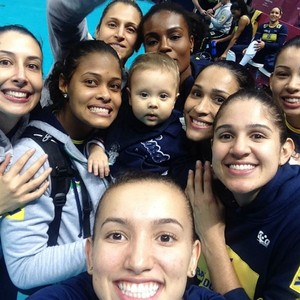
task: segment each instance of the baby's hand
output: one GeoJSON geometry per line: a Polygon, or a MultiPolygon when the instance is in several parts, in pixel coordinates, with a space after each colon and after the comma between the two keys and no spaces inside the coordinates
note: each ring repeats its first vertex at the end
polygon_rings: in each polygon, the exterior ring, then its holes
{"type": "Polygon", "coordinates": [[[92,173],[96,176],[100,176],[100,178],[103,178],[109,175],[110,171],[108,162],[108,158],[106,154],[105,153],[104,149],[99,146],[93,143],[90,147],[90,154],[88,158],[88,173],[92,173]]]}

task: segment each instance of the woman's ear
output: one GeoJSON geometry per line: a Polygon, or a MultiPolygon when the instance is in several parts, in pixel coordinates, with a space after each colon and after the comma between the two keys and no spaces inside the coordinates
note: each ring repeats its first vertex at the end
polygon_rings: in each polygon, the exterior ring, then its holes
{"type": "Polygon", "coordinates": [[[197,267],[199,258],[201,253],[201,245],[199,240],[196,240],[193,245],[192,254],[190,260],[190,262],[187,276],[191,278],[195,276],[195,271],[197,267]]]}
{"type": "Polygon", "coordinates": [[[284,144],[282,145],[280,159],[279,164],[282,165],[283,165],[289,160],[295,149],[295,145],[292,139],[291,138],[287,138],[284,144]]]}
{"type": "Polygon", "coordinates": [[[92,238],[89,238],[86,240],[85,247],[86,263],[87,267],[87,271],[91,276],[93,272],[93,243],[92,238]]]}
{"type": "Polygon", "coordinates": [[[132,106],[131,95],[131,91],[129,87],[127,87],[126,90],[127,92],[129,105],[132,106]]]}
{"type": "Polygon", "coordinates": [[[59,87],[60,91],[64,94],[68,94],[68,86],[62,73],[61,75],[60,73],[59,78],[59,87]]]}

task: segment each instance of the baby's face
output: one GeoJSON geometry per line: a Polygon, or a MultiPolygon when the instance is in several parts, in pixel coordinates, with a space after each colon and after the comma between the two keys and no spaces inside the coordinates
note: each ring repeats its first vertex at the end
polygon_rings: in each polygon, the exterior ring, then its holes
{"type": "Polygon", "coordinates": [[[174,107],[177,96],[178,83],[174,74],[166,70],[156,69],[148,69],[146,70],[136,70],[133,74],[131,80],[131,86],[129,90],[130,105],[132,106],[133,113],[138,120],[148,126],[154,126],[163,122],[168,119],[171,114],[174,107]]]}

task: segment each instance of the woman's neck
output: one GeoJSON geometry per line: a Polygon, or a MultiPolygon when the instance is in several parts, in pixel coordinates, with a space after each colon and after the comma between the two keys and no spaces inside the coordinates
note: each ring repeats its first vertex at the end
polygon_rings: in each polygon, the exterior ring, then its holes
{"type": "Polygon", "coordinates": [[[299,116],[286,116],[286,124],[289,129],[293,131],[299,131],[300,129],[300,120],[299,116]]]}
{"type": "Polygon", "coordinates": [[[269,24],[270,27],[276,27],[279,23],[279,21],[273,22],[270,21],[269,24]]]}
{"type": "Polygon", "coordinates": [[[260,189],[245,193],[235,193],[233,192],[234,197],[236,201],[240,207],[243,207],[249,204],[254,201],[254,200],[257,196],[260,190],[260,189]]]}
{"type": "Polygon", "coordinates": [[[17,124],[21,118],[22,117],[12,117],[8,116],[2,112],[0,112],[0,129],[6,134],[8,134],[17,124]]]}
{"type": "Polygon", "coordinates": [[[76,118],[70,110],[66,108],[64,108],[58,112],[57,111],[56,116],[58,120],[68,135],[74,140],[84,140],[90,135],[93,130],[91,127],[86,125],[76,118]]]}
{"type": "Polygon", "coordinates": [[[184,81],[190,76],[192,75],[192,72],[191,65],[189,65],[188,68],[183,71],[180,75],[180,87],[184,81]]]}

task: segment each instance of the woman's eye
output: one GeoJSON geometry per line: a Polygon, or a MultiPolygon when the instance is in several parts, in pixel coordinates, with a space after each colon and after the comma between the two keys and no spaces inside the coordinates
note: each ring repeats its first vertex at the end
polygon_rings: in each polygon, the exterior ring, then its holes
{"type": "Polygon", "coordinates": [[[138,30],[134,27],[130,26],[131,27],[127,27],[127,31],[130,33],[136,33],[137,31],[138,30]]]}
{"type": "Polygon", "coordinates": [[[106,237],[110,240],[114,240],[119,241],[125,240],[125,237],[122,233],[118,232],[114,232],[110,234],[106,237]]]}
{"type": "Polygon", "coordinates": [[[228,140],[232,138],[232,135],[228,133],[222,133],[224,134],[220,134],[219,137],[220,140],[228,140]]]}
{"type": "Polygon", "coordinates": [[[181,36],[179,35],[175,35],[171,36],[170,40],[171,38],[171,40],[175,40],[175,41],[181,38],[181,36]]]}
{"type": "Polygon", "coordinates": [[[264,137],[264,135],[260,133],[256,133],[252,135],[252,138],[255,139],[260,140],[258,139],[263,139],[264,137]]]}
{"type": "Polygon", "coordinates": [[[192,90],[191,93],[192,96],[196,98],[200,98],[201,96],[201,92],[198,90],[192,90]]]}
{"type": "Polygon", "coordinates": [[[96,86],[97,85],[95,80],[89,79],[84,81],[86,82],[85,83],[89,86],[96,86]]]}
{"type": "Polygon", "coordinates": [[[4,60],[0,60],[0,65],[7,66],[12,64],[9,60],[3,59],[4,60]]]}
{"type": "Polygon", "coordinates": [[[152,47],[158,44],[158,41],[154,39],[150,39],[145,41],[145,46],[152,47]]]}
{"type": "Polygon", "coordinates": [[[41,69],[40,65],[34,64],[30,64],[28,65],[29,69],[36,70],[40,70],[41,69]]]}
{"type": "Polygon", "coordinates": [[[174,235],[166,233],[167,234],[161,234],[159,237],[159,241],[163,243],[174,243],[172,242],[176,241],[176,239],[174,235]]]}
{"type": "Polygon", "coordinates": [[[220,105],[226,100],[222,97],[216,97],[214,100],[216,104],[220,105]]]}
{"type": "Polygon", "coordinates": [[[117,27],[116,23],[112,22],[111,22],[107,24],[109,28],[113,28],[112,29],[117,27]]]}
{"type": "Polygon", "coordinates": [[[113,84],[110,85],[111,90],[115,91],[116,92],[121,91],[121,84],[117,83],[113,84]]]}

